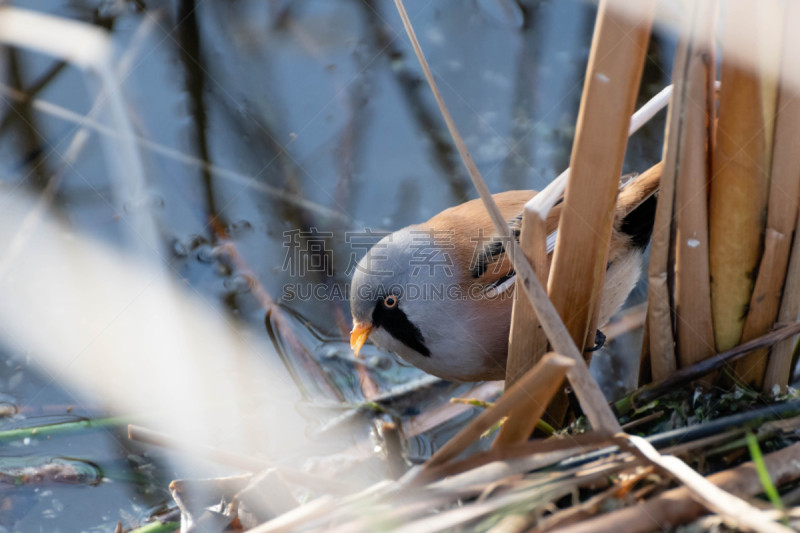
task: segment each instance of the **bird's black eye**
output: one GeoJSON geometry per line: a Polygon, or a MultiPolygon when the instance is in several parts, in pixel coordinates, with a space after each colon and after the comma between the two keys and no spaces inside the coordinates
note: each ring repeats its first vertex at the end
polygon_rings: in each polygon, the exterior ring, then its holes
{"type": "Polygon", "coordinates": [[[387,295],[383,300],[383,306],[387,308],[387,309],[391,309],[397,306],[398,300],[396,296],[392,295],[387,295]]]}
{"type": "Polygon", "coordinates": [[[431,352],[425,344],[424,338],[418,327],[412,323],[402,309],[399,308],[399,296],[395,294],[388,294],[376,302],[372,315],[372,323],[374,327],[384,329],[394,338],[425,357],[431,357],[431,352]]]}

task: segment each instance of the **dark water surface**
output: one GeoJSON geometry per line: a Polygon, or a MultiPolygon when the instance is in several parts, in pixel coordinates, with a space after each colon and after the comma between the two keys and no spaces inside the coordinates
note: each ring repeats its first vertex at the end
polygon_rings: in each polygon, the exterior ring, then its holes
{"type": "MultiPolygon", "coordinates": [[[[172,273],[214,305],[266,338],[265,310],[252,292],[255,281],[287,308],[290,321],[346,402],[361,402],[363,395],[344,334],[350,322],[345,288],[353,262],[366,252],[364,230],[392,230],[426,219],[448,206],[476,197],[424,81],[392,3],[387,0],[87,1],[23,0],[10,4],[104,27],[111,32],[128,112],[139,142],[150,190],[124,204],[125,212],[155,212],[160,239],[172,273]],[[220,235],[230,238],[252,271],[253,280],[220,258],[220,235]],[[298,265],[295,245],[318,243],[327,252],[325,265],[298,265]]],[[[489,0],[407,0],[407,8],[450,110],[491,190],[541,188],[567,167],[593,24],[594,6],[573,0],[520,2],[489,0]]],[[[27,484],[0,482],[0,531],[111,531],[118,520],[133,528],[170,499],[166,487],[170,479],[188,473],[174,471],[156,452],[129,444],[121,427],[41,439],[0,443],[0,462],[9,473],[21,464],[77,460],[83,474],[71,482],[48,480],[27,484]]],[[[95,131],[73,165],[65,165],[61,157],[77,128],[75,123],[18,101],[4,90],[0,118],[0,179],[4,185],[40,192],[54,176],[61,176],[51,208],[76,231],[122,247],[118,208],[112,200],[107,166],[95,131]]],[[[36,362],[35,354],[0,351],[0,401],[17,407],[18,415],[0,419],[0,430],[105,416],[102,407],[67,389],[36,362]]],[[[3,48],[3,86],[84,116],[95,102],[81,70],[25,50],[3,48]]],[[[425,375],[369,348],[367,361],[381,393],[425,375]]],[[[646,169],[659,158],[663,116],[632,140],[625,171],[646,169]]],[[[641,96],[642,101],[666,85],[671,45],[656,39],[651,45],[641,96]]],[[[454,431],[460,418],[437,432],[410,439],[407,455],[425,457],[454,431]]],[[[460,389],[437,384],[436,401],[460,389]]],[[[420,406],[403,406],[405,415],[428,405],[420,399],[420,406]]],[[[322,431],[313,420],[308,431],[322,431]]]]}

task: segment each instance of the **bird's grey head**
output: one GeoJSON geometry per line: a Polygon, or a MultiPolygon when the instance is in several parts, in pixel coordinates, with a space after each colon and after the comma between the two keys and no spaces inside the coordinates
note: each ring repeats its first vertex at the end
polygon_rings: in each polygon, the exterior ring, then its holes
{"type": "Polygon", "coordinates": [[[424,231],[415,226],[410,226],[385,237],[374,246],[360,261],[354,273],[350,290],[350,301],[354,327],[351,337],[351,344],[356,354],[371,333],[376,344],[395,352],[405,352],[410,349],[425,357],[430,356],[430,350],[426,344],[424,319],[431,310],[425,308],[423,291],[425,285],[435,282],[435,274],[425,265],[416,264],[426,257],[425,247],[435,247],[431,241],[429,245],[424,244],[424,231]]]}
{"type": "Polygon", "coordinates": [[[511,305],[495,306],[491,309],[476,303],[470,292],[464,293],[464,284],[473,280],[469,269],[458,268],[460,258],[455,255],[452,240],[426,225],[418,225],[397,231],[380,242],[363,258],[354,274],[350,290],[351,309],[354,325],[351,335],[351,346],[357,355],[368,337],[378,346],[394,353],[426,372],[451,380],[500,379],[504,373],[504,365],[511,311],[511,305]]]}

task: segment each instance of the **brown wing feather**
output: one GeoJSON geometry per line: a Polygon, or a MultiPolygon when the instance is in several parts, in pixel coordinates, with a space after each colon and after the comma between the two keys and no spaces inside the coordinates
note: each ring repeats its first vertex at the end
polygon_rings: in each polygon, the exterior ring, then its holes
{"type": "MultiPolygon", "coordinates": [[[[487,211],[479,198],[442,211],[422,225],[435,231],[437,244],[448,251],[453,261],[455,272],[471,272],[475,263],[486,244],[496,237],[496,231],[487,211]]],[[[615,221],[608,261],[613,260],[628,248],[629,237],[618,231],[622,219],[648,198],[658,189],[663,163],[658,163],[636,178],[619,193],[616,205],[615,221]]],[[[511,221],[520,215],[526,202],[536,194],[536,190],[513,190],[492,195],[505,220],[511,221]]],[[[467,273],[456,283],[488,285],[508,275],[512,270],[512,265],[504,252],[496,257],[483,274],[476,279],[467,273]]],[[[550,210],[545,224],[548,234],[556,230],[564,204],[558,204],[550,210]]]]}
{"type": "MultiPolygon", "coordinates": [[[[437,245],[449,251],[453,261],[455,271],[467,273],[457,282],[469,284],[476,283],[489,284],[506,275],[511,271],[511,264],[505,254],[501,254],[479,278],[472,278],[469,273],[486,245],[497,235],[488,213],[479,198],[445,210],[435,216],[422,226],[435,231],[437,245]]],[[[493,197],[505,220],[511,220],[521,212],[526,202],[537,193],[533,190],[516,190],[495,194],[493,197]]]]}

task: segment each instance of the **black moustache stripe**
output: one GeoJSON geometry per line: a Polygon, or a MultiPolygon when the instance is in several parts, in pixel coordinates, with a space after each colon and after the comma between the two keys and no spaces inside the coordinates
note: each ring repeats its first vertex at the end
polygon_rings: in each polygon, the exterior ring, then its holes
{"type": "Polygon", "coordinates": [[[418,328],[409,320],[407,315],[397,306],[388,310],[380,300],[373,311],[372,320],[374,326],[384,328],[396,339],[417,352],[426,357],[430,357],[431,353],[425,344],[423,336],[418,328]]]}

